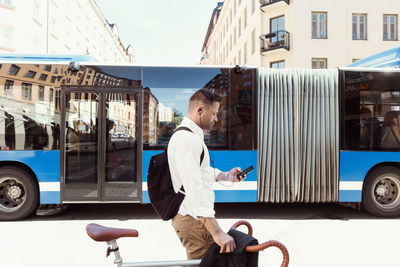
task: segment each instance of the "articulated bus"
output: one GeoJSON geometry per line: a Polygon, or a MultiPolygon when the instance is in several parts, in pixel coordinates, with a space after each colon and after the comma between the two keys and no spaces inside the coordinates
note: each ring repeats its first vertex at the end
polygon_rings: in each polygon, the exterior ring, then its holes
{"type": "Polygon", "coordinates": [[[277,70],[236,66],[196,66],[184,67],[117,65],[99,63],[88,58],[55,56],[50,58],[16,56],[0,57],[0,220],[21,219],[50,204],[59,205],[77,203],[149,203],[146,179],[150,157],[164,149],[171,135],[186,114],[189,97],[201,87],[223,95],[218,123],[206,138],[214,166],[222,170],[227,170],[234,166],[247,167],[253,164],[257,169],[250,173],[245,181],[233,184],[215,183],[216,202],[314,203],[351,202],[360,203],[371,213],[380,216],[400,216],[400,140],[398,126],[400,107],[400,73],[398,69],[361,69],[349,68],[326,70],[289,69],[277,70]]]}

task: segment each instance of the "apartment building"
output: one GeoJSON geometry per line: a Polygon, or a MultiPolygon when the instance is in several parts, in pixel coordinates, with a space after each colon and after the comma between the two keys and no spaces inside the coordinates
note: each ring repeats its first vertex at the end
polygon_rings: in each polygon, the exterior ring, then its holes
{"type": "Polygon", "coordinates": [[[134,61],[134,55],[132,46],[124,46],[119,39],[117,26],[108,22],[101,13],[94,0],[26,0],[22,1],[12,0],[0,0],[0,53],[59,54],[76,54],[89,55],[94,57],[101,61],[119,63],[128,63],[134,61]]]}
{"type": "Polygon", "coordinates": [[[236,64],[255,65],[274,68],[302,67],[307,68],[332,68],[348,65],[357,60],[378,52],[400,45],[398,37],[398,22],[400,11],[400,2],[396,0],[382,0],[378,6],[376,1],[370,0],[339,0],[335,1],[309,0],[224,0],[214,11],[204,43],[201,64],[236,64]],[[230,38],[231,34],[236,41],[230,48],[230,38]],[[255,1],[257,6],[252,14],[255,1]],[[232,20],[228,20],[232,11],[232,20]],[[249,27],[245,27],[245,19],[249,27]],[[224,51],[228,47],[228,52],[224,51]]]}
{"type": "Polygon", "coordinates": [[[262,64],[259,52],[259,48],[260,44],[259,37],[261,33],[261,15],[260,6],[258,0],[228,0],[218,3],[212,14],[209,25],[203,45],[202,52],[201,64],[212,65],[230,65],[235,64],[258,65],[262,64]]]}

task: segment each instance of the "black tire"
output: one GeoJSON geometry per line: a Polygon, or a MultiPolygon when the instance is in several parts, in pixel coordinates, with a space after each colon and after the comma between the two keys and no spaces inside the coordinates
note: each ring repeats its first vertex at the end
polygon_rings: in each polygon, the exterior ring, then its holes
{"type": "Polygon", "coordinates": [[[364,209],[375,216],[384,217],[395,217],[400,216],[400,169],[392,166],[384,166],[372,171],[367,177],[363,186],[362,199],[362,204],[364,209]]]}
{"type": "Polygon", "coordinates": [[[16,220],[24,218],[32,214],[37,209],[39,202],[39,196],[38,187],[31,176],[28,173],[21,169],[16,167],[4,167],[0,169],[0,220],[16,220]]]}

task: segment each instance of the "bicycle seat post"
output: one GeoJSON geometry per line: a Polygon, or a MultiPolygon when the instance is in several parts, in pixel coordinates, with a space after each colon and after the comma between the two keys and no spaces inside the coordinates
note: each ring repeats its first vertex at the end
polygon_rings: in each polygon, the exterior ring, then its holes
{"type": "Polygon", "coordinates": [[[119,248],[116,239],[114,239],[110,241],[106,241],[106,242],[110,247],[107,248],[107,252],[106,256],[108,257],[112,251],[114,253],[115,257],[114,263],[117,264],[117,267],[122,267],[122,263],[123,261],[119,251],[119,248]]]}

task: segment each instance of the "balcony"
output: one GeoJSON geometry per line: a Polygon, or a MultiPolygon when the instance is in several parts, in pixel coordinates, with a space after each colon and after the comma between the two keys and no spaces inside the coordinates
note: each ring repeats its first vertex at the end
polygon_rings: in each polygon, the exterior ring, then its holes
{"type": "Polygon", "coordinates": [[[261,10],[266,11],[264,10],[263,9],[263,8],[272,4],[280,2],[284,2],[288,5],[290,4],[290,0],[260,0],[260,6],[261,10]]]}
{"type": "Polygon", "coordinates": [[[259,37],[261,41],[260,50],[261,55],[265,52],[277,49],[283,48],[289,50],[290,50],[290,33],[285,30],[280,30],[282,31],[278,31],[266,34],[259,37]]]}

